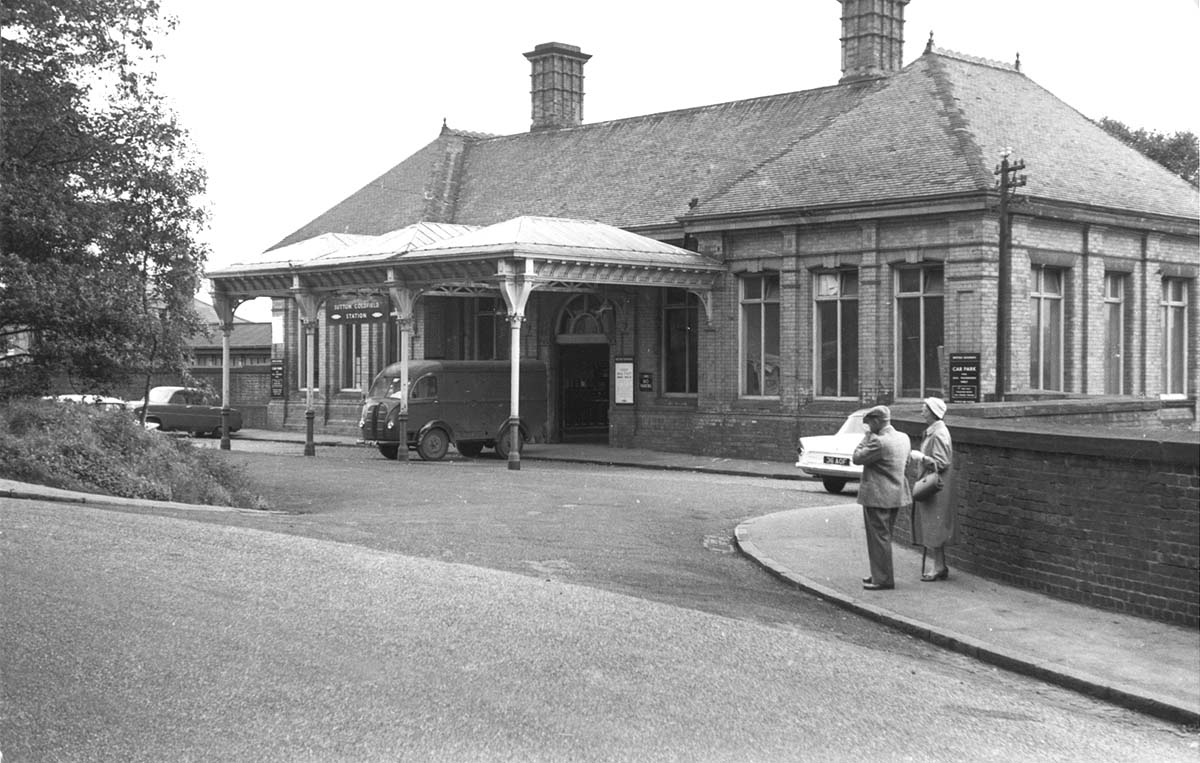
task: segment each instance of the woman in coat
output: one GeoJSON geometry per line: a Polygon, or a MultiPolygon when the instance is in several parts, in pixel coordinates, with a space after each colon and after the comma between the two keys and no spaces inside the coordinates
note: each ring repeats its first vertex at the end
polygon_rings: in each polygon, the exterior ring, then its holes
{"type": "Polygon", "coordinates": [[[942,476],[943,488],[922,500],[914,500],[912,507],[912,529],[914,543],[925,547],[921,580],[929,582],[948,579],[949,572],[945,557],[945,546],[958,542],[958,526],[955,508],[956,503],[951,435],[943,420],[947,405],[939,398],[931,397],[924,400],[922,417],[927,425],[919,450],[913,452],[913,460],[918,464],[917,479],[935,469],[942,476]]]}

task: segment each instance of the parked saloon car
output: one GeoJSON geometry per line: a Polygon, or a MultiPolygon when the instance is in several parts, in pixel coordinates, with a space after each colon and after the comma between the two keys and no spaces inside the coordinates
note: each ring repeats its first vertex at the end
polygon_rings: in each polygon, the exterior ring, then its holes
{"type": "MultiPolygon", "coordinates": [[[[148,396],[148,406],[139,400],[129,404],[134,416],[140,418],[142,406],[146,407],[145,423],[164,431],[185,431],[200,435],[220,436],[222,408],[218,401],[212,399],[199,389],[186,387],[165,386],[152,388],[148,396]]],[[[229,430],[234,433],[242,427],[242,416],[239,410],[231,408],[229,412],[229,430]]]]}
{"type": "Polygon", "coordinates": [[[128,405],[125,401],[118,398],[94,394],[62,394],[49,399],[61,402],[95,406],[102,410],[125,410],[128,405]]]}
{"type": "Polygon", "coordinates": [[[798,458],[796,466],[809,475],[820,478],[826,490],[832,493],[840,493],[848,481],[860,481],[863,467],[851,463],[851,456],[855,448],[861,441],[866,430],[863,420],[866,408],[850,414],[836,434],[830,435],[801,437],[797,448],[798,458]]]}

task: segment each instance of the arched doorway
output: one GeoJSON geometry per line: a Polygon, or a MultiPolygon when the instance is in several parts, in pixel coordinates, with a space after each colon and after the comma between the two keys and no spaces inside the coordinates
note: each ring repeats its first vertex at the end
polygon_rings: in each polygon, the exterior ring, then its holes
{"type": "Polygon", "coordinates": [[[560,435],[563,441],[594,441],[607,442],[610,398],[609,367],[609,338],[612,332],[615,307],[612,302],[591,294],[582,294],[574,297],[564,306],[557,324],[560,435]]]}

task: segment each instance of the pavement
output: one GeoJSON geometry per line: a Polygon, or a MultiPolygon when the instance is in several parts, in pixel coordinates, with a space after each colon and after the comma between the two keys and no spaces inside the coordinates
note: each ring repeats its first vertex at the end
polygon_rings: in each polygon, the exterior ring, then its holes
{"type": "MultiPolygon", "coordinates": [[[[1200,726],[1200,630],[1092,608],[1000,583],[952,568],[948,581],[920,583],[920,551],[913,547],[893,545],[897,587],[890,591],[864,591],[860,581],[867,568],[862,513],[856,502],[838,502],[831,496],[831,504],[784,511],[747,520],[734,530],[739,550],[784,582],[860,615],[984,662],[1176,723],[1200,726]]],[[[676,470],[813,482],[790,463],[733,459],[610,447],[594,443],[530,444],[522,453],[522,462],[543,460],[599,464],[633,468],[676,470]]],[[[71,501],[92,504],[137,504],[151,506],[158,503],[76,493],[0,479],[0,497],[71,501]]],[[[236,450],[238,439],[304,444],[303,432],[244,430],[234,435],[231,447],[236,450]]],[[[317,457],[324,447],[356,447],[354,437],[315,435],[317,457]]]]}

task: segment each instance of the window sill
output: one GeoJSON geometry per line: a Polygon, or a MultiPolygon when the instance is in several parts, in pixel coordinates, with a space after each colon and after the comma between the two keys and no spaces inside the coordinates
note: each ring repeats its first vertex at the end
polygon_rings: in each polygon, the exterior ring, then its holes
{"type": "Polygon", "coordinates": [[[781,398],[751,397],[742,397],[733,402],[732,407],[736,410],[779,410],[783,404],[781,398]]]}

